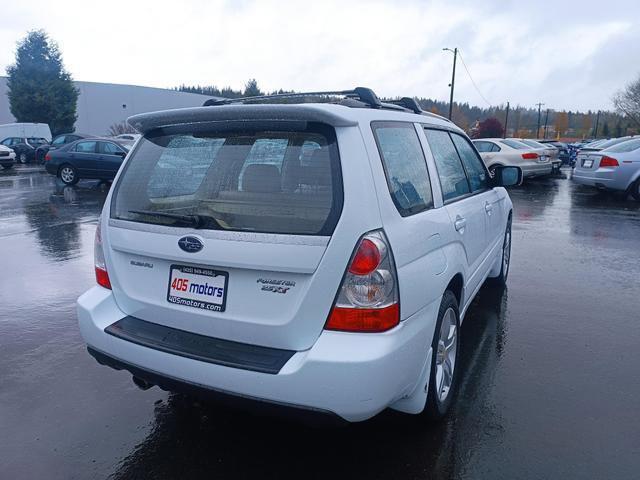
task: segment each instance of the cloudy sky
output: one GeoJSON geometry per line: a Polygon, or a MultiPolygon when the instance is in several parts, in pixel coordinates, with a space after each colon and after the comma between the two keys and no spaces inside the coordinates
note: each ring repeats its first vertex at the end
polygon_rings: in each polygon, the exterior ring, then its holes
{"type": "Polygon", "coordinates": [[[447,100],[453,54],[441,50],[445,47],[458,47],[475,83],[476,89],[461,62],[457,65],[456,100],[481,106],[502,104],[508,100],[514,105],[531,106],[540,101],[552,109],[611,109],[611,95],[640,74],[640,4],[639,0],[525,1],[494,0],[402,1],[359,1],[161,0],[57,1],[19,0],[3,5],[0,23],[0,75],[12,61],[16,43],[30,29],[44,28],[59,43],[68,69],[77,80],[170,87],[182,84],[209,84],[241,88],[248,78],[255,77],[264,91],[280,88],[297,90],[340,89],[367,85],[383,96],[410,95],[447,100]]]}

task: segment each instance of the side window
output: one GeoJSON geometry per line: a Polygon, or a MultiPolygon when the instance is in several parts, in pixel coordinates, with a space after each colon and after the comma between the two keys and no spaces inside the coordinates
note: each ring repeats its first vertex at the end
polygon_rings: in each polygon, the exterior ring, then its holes
{"type": "Polygon", "coordinates": [[[108,142],[100,142],[101,149],[100,149],[102,153],[114,155],[123,152],[123,149],[112,143],[108,142]]]}
{"type": "Polygon", "coordinates": [[[52,145],[58,146],[61,145],[65,144],[68,137],[63,135],[58,137],[53,140],[52,145]]]}
{"type": "Polygon", "coordinates": [[[479,152],[491,152],[492,150],[492,145],[490,142],[480,141],[476,141],[474,142],[473,142],[475,146],[479,152]]]}
{"type": "Polygon", "coordinates": [[[1,142],[0,143],[5,146],[10,146],[12,142],[12,138],[9,138],[5,139],[1,142]]]}
{"type": "Polygon", "coordinates": [[[96,149],[96,142],[94,141],[91,141],[87,142],[81,142],[75,145],[75,151],[81,153],[95,153],[96,149]]]}
{"type": "Polygon", "coordinates": [[[393,200],[401,216],[407,216],[427,209],[433,205],[431,186],[425,158],[414,124],[403,122],[373,122],[372,127],[387,179],[387,183],[393,200]]]}
{"type": "Polygon", "coordinates": [[[457,151],[448,132],[441,130],[425,129],[425,133],[436,164],[443,195],[443,199],[445,202],[470,193],[470,189],[464,169],[457,151]]]}
{"type": "Polygon", "coordinates": [[[498,145],[494,143],[493,142],[491,151],[494,152],[499,152],[501,151],[501,147],[498,145]]]}
{"type": "Polygon", "coordinates": [[[482,161],[470,144],[469,141],[460,135],[452,133],[451,136],[467,174],[472,191],[475,192],[488,189],[489,188],[488,179],[488,174],[482,161]]]}

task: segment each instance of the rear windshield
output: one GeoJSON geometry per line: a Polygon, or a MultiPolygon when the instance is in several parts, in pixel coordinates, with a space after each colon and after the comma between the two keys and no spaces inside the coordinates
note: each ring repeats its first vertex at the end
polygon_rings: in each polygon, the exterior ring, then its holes
{"type": "Polygon", "coordinates": [[[525,149],[529,149],[530,147],[518,141],[506,139],[502,139],[501,142],[515,149],[523,150],[525,149]]]}
{"type": "Polygon", "coordinates": [[[613,146],[606,149],[607,152],[615,152],[619,153],[630,152],[640,148],[640,138],[626,141],[613,146]]]}
{"type": "Polygon", "coordinates": [[[142,139],[128,161],[113,196],[111,218],[162,225],[224,230],[290,234],[329,235],[333,232],[342,208],[342,188],[338,152],[333,129],[323,125],[303,124],[306,128],[286,129],[282,126],[244,131],[222,132],[178,128],[164,129],[142,139]]]}

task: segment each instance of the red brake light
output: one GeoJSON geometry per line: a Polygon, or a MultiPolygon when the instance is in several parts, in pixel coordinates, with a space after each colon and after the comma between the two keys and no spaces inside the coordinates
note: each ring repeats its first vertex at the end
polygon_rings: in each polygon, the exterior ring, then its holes
{"type": "Polygon", "coordinates": [[[399,316],[399,305],[396,303],[382,308],[362,308],[362,309],[338,307],[333,308],[325,327],[325,329],[355,332],[366,332],[370,333],[381,332],[388,330],[394,327],[398,324],[399,316]]]}
{"type": "Polygon", "coordinates": [[[600,167],[615,167],[619,166],[619,162],[614,158],[607,156],[603,156],[600,161],[600,167]]]}
{"type": "Polygon", "coordinates": [[[538,159],[538,154],[536,153],[531,152],[527,153],[523,153],[522,155],[522,158],[526,160],[538,159]]]}
{"type": "Polygon", "coordinates": [[[101,220],[99,219],[95,234],[94,247],[94,260],[96,280],[99,285],[108,289],[112,289],[106,265],[101,235],[101,220]]]}
{"type": "Polygon", "coordinates": [[[356,275],[367,275],[373,272],[378,266],[381,260],[381,255],[379,250],[375,243],[372,240],[365,238],[361,242],[357,251],[349,267],[349,272],[356,275]]]}
{"type": "Polygon", "coordinates": [[[50,161],[51,159],[50,155],[51,154],[47,153],[44,158],[45,161],[50,161]]]}

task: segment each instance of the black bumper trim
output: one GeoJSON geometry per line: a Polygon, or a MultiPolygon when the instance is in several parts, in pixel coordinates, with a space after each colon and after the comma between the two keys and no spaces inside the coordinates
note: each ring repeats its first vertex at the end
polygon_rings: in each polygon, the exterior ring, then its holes
{"type": "Polygon", "coordinates": [[[348,422],[333,412],[326,410],[279,402],[243,395],[189,382],[142,368],[115,358],[91,347],[87,346],[88,353],[100,364],[119,370],[126,370],[134,376],[162,389],[169,392],[180,393],[212,401],[232,408],[256,412],[260,414],[290,419],[318,426],[335,425],[346,425],[348,422]]]}
{"type": "Polygon", "coordinates": [[[253,345],[227,340],[210,337],[160,325],[128,316],[105,328],[105,332],[121,339],[157,350],[205,362],[252,371],[271,374],[277,374],[290,358],[294,355],[295,351],[253,345]]]}

